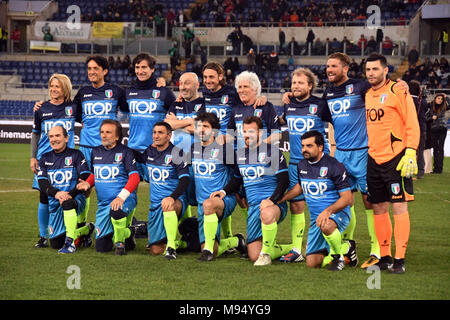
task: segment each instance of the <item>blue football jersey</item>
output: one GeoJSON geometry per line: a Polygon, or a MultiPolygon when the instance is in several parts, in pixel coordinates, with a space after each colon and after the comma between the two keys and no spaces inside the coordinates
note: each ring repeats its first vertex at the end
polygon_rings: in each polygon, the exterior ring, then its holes
{"type": "Polygon", "coordinates": [[[40,138],[38,144],[37,159],[39,160],[43,154],[52,151],[52,149],[49,142],[48,133],[54,126],[61,126],[65,128],[69,135],[68,148],[75,148],[74,135],[74,131],[77,107],[74,103],[69,102],[65,102],[59,105],[55,105],[47,101],[43,103],[41,107],[34,114],[34,119],[32,133],[40,133],[40,138]]]}
{"type": "MultiPolygon", "coordinates": [[[[99,206],[109,205],[117,196],[125,186],[127,183],[130,175],[138,172],[134,155],[132,150],[126,146],[120,143],[118,143],[115,147],[109,150],[102,146],[99,146],[93,149],[91,155],[91,170],[94,174],[95,178],[95,186],[99,206]]],[[[136,190],[129,197],[136,197],[136,190]]]]}
{"type": "Polygon", "coordinates": [[[175,96],[169,88],[163,87],[156,87],[156,81],[152,81],[149,86],[136,85],[126,89],[126,98],[128,103],[129,113],[129,134],[128,147],[134,150],[142,151],[144,150],[153,143],[153,128],[154,124],[160,121],[163,121],[170,106],[175,100],[175,96]]]}
{"type": "Polygon", "coordinates": [[[367,148],[368,144],[365,110],[365,93],[371,87],[366,80],[350,79],[338,87],[332,85],[327,87],[322,98],[327,99],[328,109],[331,116],[334,129],[334,134],[337,148],[341,150],[351,150],[367,148]]]}
{"type": "Polygon", "coordinates": [[[187,162],[181,160],[183,157],[183,150],[176,148],[171,142],[168,147],[164,151],[159,151],[154,147],[150,145],[144,152],[142,155],[142,159],[147,167],[150,186],[150,209],[155,209],[159,207],[161,203],[161,200],[169,196],[174,192],[178,185],[179,179],[186,176],[189,177],[189,171],[187,162]]]}
{"type": "Polygon", "coordinates": [[[234,168],[234,157],[233,146],[228,144],[220,145],[215,142],[207,146],[202,146],[201,142],[197,142],[191,146],[190,158],[194,175],[195,185],[196,199],[198,203],[202,203],[215,191],[221,190],[229,181],[234,168]],[[227,157],[227,149],[228,151],[228,160],[227,157]]]}
{"type": "Polygon", "coordinates": [[[232,108],[236,106],[241,104],[239,96],[235,88],[229,85],[222,86],[222,88],[215,92],[210,91],[205,88],[203,91],[203,96],[205,99],[205,104],[206,112],[215,113],[219,119],[220,123],[220,132],[225,135],[228,125],[232,108]]]}
{"type": "Polygon", "coordinates": [[[103,120],[108,119],[117,120],[117,116],[118,108],[123,111],[127,110],[124,92],[124,90],[113,84],[106,83],[97,89],[91,86],[82,87],[78,92],[74,99],[74,103],[78,105],[77,114],[77,121],[83,123],[83,127],[80,134],[80,146],[89,147],[95,147],[101,145],[100,131],[100,127],[103,120]]]}
{"type": "Polygon", "coordinates": [[[256,149],[244,148],[246,149],[237,149],[235,161],[236,165],[234,173],[235,177],[242,177],[247,199],[250,206],[259,205],[261,201],[272,196],[277,186],[277,174],[284,171],[288,172],[285,158],[279,148],[262,142],[261,145],[256,149]]]}
{"type": "MultiPolygon", "coordinates": [[[[303,157],[301,143],[301,136],[308,131],[315,130],[323,134],[325,142],[326,140],[326,135],[325,131],[326,123],[332,121],[327,110],[327,105],[325,100],[312,96],[304,101],[299,101],[295,99],[291,99],[291,103],[284,106],[283,116],[288,126],[290,150],[290,163],[297,164],[303,157]]],[[[329,145],[327,142],[324,147],[324,152],[329,153],[329,145]]]]}
{"type": "MultiPolygon", "coordinates": [[[[346,169],[343,164],[327,154],[323,154],[323,156],[317,163],[311,163],[305,159],[301,160],[297,165],[298,171],[298,182],[303,189],[303,193],[311,215],[311,222],[313,223],[319,214],[328,207],[336,202],[340,197],[339,192],[350,190],[350,185],[346,169]]],[[[350,206],[343,209],[346,214],[350,215],[350,206]]]]}
{"type": "Polygon", "coordinates": [[[263,137],[264,139],[274,133],[280,132],[280,124],[278,115],[273,106],[271,102],[267,102],[264,106],[258,107],[254,107],[254,105],[245,106],[242,104],[237,105],[232,108],[228,125],[228,129],[235,130],[237,136],[236,143],[236,149],[244,148],[245,146],[243,135],[243,122],[247,117],[252,116],[257,116],[262,120],[263,124],[263,128],[266,133],[263,137]]]}
{"type": "MultiPolygon", "coordinates": [[[[198,113],[206,112],[204,98],[198,98],[192,101],[174,102],[170,107],[167,113],[172,113],[180,120],[191,118],[195,119],[198,113]]],[[[191,145],[195,142],[194,135],[182,130],[175,130],[172,135],[173,143],[176,147],[181,149],[186,153],[190,151],[191,145]]]]}
{"type": "MultiPolygon", "coordinates": [[[[68,192],[76,187],[79,177],[84,173],[90,173],[87,163],[82,153],[78,150],[67,148],[62,152],[56,154],[53,150],[42,155],[39,161],[39,165],[37,177],[38,180],[45,179],[49,181],[50,185],[59,190],[68,192]]],[[[54,212],[60,205],[59,200],[49,196],[50,212],[54,212]]]]}

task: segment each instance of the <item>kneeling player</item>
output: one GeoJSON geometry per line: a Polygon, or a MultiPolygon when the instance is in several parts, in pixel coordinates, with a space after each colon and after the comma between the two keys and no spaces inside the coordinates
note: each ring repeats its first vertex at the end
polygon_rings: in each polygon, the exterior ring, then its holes
{"type": "Polygon", "coordinates": [[[77,216],[83,211],[86,204],[86,199],[84,193],[80,192],[75,188],[79,179],[85,180],[91,175],[85,159],[81,152],[67,147],[68,139],[68,133],[62,126],[55,126],[48,132],[49,142],[53,151],[43,154],[39,162],[38,179],[39,187],[49,198],[49,208],[50,216],[49,223],[50,237],[49,237],[52,248],[59,249],[58,253],[73,253],[77,250],[74,241],[80,236],[86,236],[90,238],[95,226],[91,222],[86,226],[77,228],[77,216]]]}
{"type": "Polygon", "coordinates": [[[298,183],[283,197],[282,201],[289,200],[303,193],[310,212],[311,219],[306,250],[306,262],[308,267],[320,267],[328,264],[332,260],[329,270],[337,271],[344,269],[344,256],[355,254],[355,249],[348,241],[342,242],[341,234],[348,226],[350,219],[350,207],[352,196],[346,170],[344,166],[335,159],[324,153],[324,139],[322,134],[314,130],[301,135],[303,160],[298,163],[298,183]]]}
{"type": "Polygon", "coordinates": [[[80,182],[77,187],[82,190],[87,190],[95,184],[98,203],[98,208],[96,214],[96,248],[97,252],[108,252],[112,250],[114,243],[116,247],[115,255],[122,255],[126,254],[126,250],[132,250],[135,246],[133,229],[129,228],[131,224],[131,213],[137,205],[136,189],[139,183],[140,179],[137,169],[133,151],[121,143],[122,137],[122,127],[118,121],[109,119],[103,121],[100,130],[102,145],[97,147],[92,150],[91,158],[92,170],[95,176],[84,182],[80,182]]]}
{"type": "Polygon", "coordinates": [[[287,214],[287,203],[278,203],[289,185],[289,177],[285,159],[277,147],[262,142],[263,130],[263,123],[258,117],[252,116],[246,118],[243,123],[245,149],[238,149],[235,156],[236,164],[235,174],[225,188],[215,194],[222,198],[227,194],[232,194],[238,191],[242,182],[246,192],[249,206],[247,222],[247,234],[248,256],[255,266],[262,266],[271,264],[271,260],[288,253],[293,245],[281,246],[275,243],[278,224],[284,220],[287,214]]]}

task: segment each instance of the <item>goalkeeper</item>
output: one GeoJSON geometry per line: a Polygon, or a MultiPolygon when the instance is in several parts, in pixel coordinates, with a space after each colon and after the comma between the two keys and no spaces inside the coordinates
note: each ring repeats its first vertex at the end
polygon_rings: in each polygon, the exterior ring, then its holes
{"type": "Polygon", "coordinates": [[[395,83],[387,78],[388,68],[386,58],[379,54],[373,54],[368,57],[366,64],[366,76],[371,86],[366,95],[366,114],[368,137],[369,153],[367,173],[368,195],[368,201],[373,204],[375,230],[380,247],[381,259],[378,265],[383,270],[388,269],[393,273],[399,274],[405,272],[404,260],[410,232],[410,222],[407,202],[414,200],[412,180],[413,175],[417,173],[416,150],[419,143],[420,131],[413,99],[407,91],[401,88],[394,87],[395,83]],[[395,252],[394,261],[392,261],[391,246],[392,231],[394,232],[395,244],[395,252]],[[392,227],[389,212],[389,203],[391,203],[394,217],[394,231],[392,227]]]}

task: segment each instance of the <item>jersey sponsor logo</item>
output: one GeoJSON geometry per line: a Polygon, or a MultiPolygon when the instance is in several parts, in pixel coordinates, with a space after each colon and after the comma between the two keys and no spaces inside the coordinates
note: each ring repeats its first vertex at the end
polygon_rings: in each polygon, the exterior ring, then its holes
{"type": "Polygon", "coordinates": [[[321,177],[325,177],[327,175],[328,171],[328,167],[321,167],[320,170],[320,175],[321,177]]]}
{"type": "Polygon", "coordinates": [[[55,120],[57,121],[46,120],[44,123],[44,132],[47,133],[54,127],[56,126],[60,126],[65,128],[68,132],[72,130],[72,122],[69,120],[55,120]]]}
{"type": "Polygon", "coordinates": [[[130,91],[129,96],[136,96],[139,94],[136,92],[131,92],[130,91]]]}
{"type": "Polygon", "coordinates": [[[316,122],[312,119],[300,117],[289,117],[287,118],[288,122],[288,127],[290,131],[302,132],[306,132],[309,131],[314,128],[316,122]]]}
{"type": "Polygon", "coordinates": [[[94,173],[95,179],[106,180],[114,179],[118,176],[119,172],[119,168],[116,166],[100,166],[96,165],[98,166],[94,166],[94,173]]]}
{"type": "Polygon", "coordinates": [[[394,183],[392,184],[391,185],[391,189],[393,193],[393,194],[398,195],[400,191],[400,187],[399,183],[394,183]]]}
{"type": "Polygon", "coordinates": [[[166,169],[155,167],[150,167],[149,165],[148,169],[149,177],[151,181],[156,182],[165,182],[165,180],[169,177],[170,173],[168,169],[166,169]]]}
{"type": "Polygon", "coordinates": [[[384,115],[384,110],[381,108],[370,108],[366,109],[366,119],[371,122],[380,121],[384,115]]]}
{"type": "Polygon", "coordinates": [[[211,176],[214,171],[215,173],[216,168],[216,164],[212,162],[194,161],[192,164],[194,172],[194,174],[200,175],[204,176],[207,175],[211,176]]]}
{"type": "Polygon", "coordinates": [[[223,104],[227,104],[229,100],[229,99],[228,95],[225,95],[221,97],[221,103],[223,104]]]}
{"type": "Polygon", "coordinates": [[[47,116],[51,116],[54,114],[52,113],[45,113],[41,116],[45,117],[47,116]]]}
{"type": "Polygon", "coordinates": [[[316,114],[318,109],[318,105],[314,104],[310,104],[309,109],[309,113],[312,114],[316,114]]]}
{"type": "Polygon", "coordinates": [[[145,114],[150,114],[157,109],[158,106],[156,102],[151,101],[139,100],[132,100],[129,102],[130,108],[130,112],[132,113],[145,114]]]}
{"type": "Polygon", "coordinates": [[[328,104],[329,108],[333,115],[338,115],[344,113],[346,113],[348,109],[349,109],[351,104],[350,99],[340,99],[338,100],[328,101],[328,104]]]}
{"type": "Polygon", "coordinates": [[[259,117],[261,117],[262,113],[262,110],[260,109],[255,109],[254,112],[254,116],[259,117]]]}
{"type": "Polygon", "coordinates": [[[95,115],[99,116],[100,115],[106,115],[110,113],[113,107],[111,102],[104,102],[98,101],[96,102],[87,102],[83,103],[84,114],[88,116],[95,115]]]}
{"type": "Polygon", "coordinates": [[[112,98],[113,94],[113,91],[109,89],[110,90],[105,90],[105,96],[108,98],[112,98]]]}
{"type": "Polygon", "coordinates": [[[65,107],[65,113],[67,116],[71,116],[73,115],[73,111],[72,107],[65,107]]]}
{"type": "Polygon", "coordinates": [[[224,108],[212,107],[207,107],[206,110],[211,113],[215,113],[219,120],[223,120],[226,116],[226,110],[224,108]]]}
{"type": "Polygon", "coordinates": [[[380,101],[383,105],[384,103],[385,102],[387,98],[387,94],[382,94],[380,98],[380,101]]]}
{"type": "Polygon", "coordinates": [[[252,180],[260,178],[264,175],[264,167],[260,166],[255,167],[249,166],[251,167],[239,167],[240,175],[250,180],[252,180]]]}
{"type": "Polygon", "coordinates": [[[68,184],[71,180],[73,175],[71,170],[57,170],[55,171],[49,171],[48,174],[51,184],[62,185],[68,184]]]}
{"type": "Polygon", "coordinates": [[[305,181],[301,181],[301,185],[303,190],[307,195],[316,196],[322,196],[327,190],[327,185],[325,182],[305,181]]]}
{"type": "Polygon", "coordinates": [[[92,94],[85,94],[84,93],[83,98],[92,97],[92,94]]]}
{"type": "Polygon", "coordinates": [[[160,90],[153,90],[152,93],[152,97],[156,99],[158,99],[160,96],[160,90]]]}
{"type": "Polygon", "coordinates": [[[352,94],[354,90],[353,84],[350,84],[346,86],[346,94],[352,94]]]}
{"type": "Polygon", "coordinates": [[[122,153],[116,153],[115,156],[115,162],[120,162],[122,159],[122,153]]]}
{"type": "Polygon", "coordinates": [[[71,166],[72,164],[72,157],[65,157],[65,165],[67,166],[71,166]]]}
{"type": "Polygon", "coordinates": [[[300,169],[300,174],[307,174],[307,171],[301,170],[300,169]]]}

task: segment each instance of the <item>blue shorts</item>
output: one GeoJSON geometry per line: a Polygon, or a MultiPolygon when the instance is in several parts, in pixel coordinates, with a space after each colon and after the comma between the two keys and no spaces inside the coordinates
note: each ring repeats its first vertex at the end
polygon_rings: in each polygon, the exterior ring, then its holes
{"type": "MultiPolygon", "coordinates": [[[[317,253],[321,253],[325,251],[329,252],[329,246],[324,237],[320,228],[316,224],[317,215],[316,216],[311,217],[311,221],[308,233],[306,251],[306,255],[317,253]]],[[[347,227],[350,221],[350,208],[348,207],[342,211],[332,214],[330,217],[337,225],[338,230],[343,233],[347,227]]]]}
{"type": "Polygon", "coordinates": [[[368,149],[353,150],[347,151],[339,150],[337,149],[334,157],[345,166],[346,170],[349,175],[349,180],[351,187],[351,191],[359,190],[362,194],[367,194],[367,169],[368,153],[368,149]]]}
{"type": "Polygon", "coordinates": [[[34,173],[32,188],[33,189],[40,191],[39,185],[38,182],[37,175],[35,174],[34,173]]]}
{"type": "MultiPolygon", "coordinates": [[[[225,196],[223,200],[225,205],[222,217],[219,221],[219,223],[216,234],[216,239],[220,242],[221,221],[226,218],[230,216],[233,212],[236,206],[236,199],[234,195],[233,193],[233,195],[229,195],[225,196]]],[[[198,223],[198,227],[199,239],[201,244],[205,242],[204,227],[204,217],[203,204],[199,204],[197,213],[198,217],[197,219],[198,223]]]]}
{"type": "MultiPolygon", "coordinates": [[[[288,167],[289,181],[290,179],[288,191],[289,190],[292,189],[295,185],[299,183],[298,176],[298,163],[289,163],[288,167]]],[[[290,202],[303,201],[305,200],[305,197],[303,193],[302,194],[290,200],[290,202]]]]}
{"type": "Polygon", "coordinates": [[[89,168],[91,168],[91,155],[93,148],[89,147],[79,146],[79,151],[81,151],[85,158],[89,168]]]}
{"type": "MultiPolygon", "coordinates": [[[[248,244],[262,238],[262,234],[260,214],[260,209],[259,204],[257,205],[249,206],[248,210],[247,225],[247,244],[248,244]]],[[[278,205],[281,211],[280,220],[276,223],[280,223],[286,218],[287,212],[287,204],[288,203],[284,202],[278,205]]]]}
{"type": "MultiPolygon", "coordinates": [[[[164,225],[164,218],[162,209],[160,204],[156,206],[150,206],[148,217],[148,222],[147,226],[148,232],[148,243],[151,245],[161,242],[167,238],[166,231],[164,225]]],[[[187,200],[185,195],[183,195],[178,198],[182,204],[182,208],[181,215],[178,219],[179,222],[184,215],[186,209],[188,205],[187,200]]]]}
{"type": "MultiPolygon", "coordinates": [[[[111,220],[110,212],[111,210],[110,203],[102,205],[98,204],[98,208],[96,212],[95,231],[96,229],[96,239],[102,238],[111,234],[114,232],[113,226],[111,220]]],[[[137,200],[136,196],[130,195],[124,203],[123,206],[122,211],[129,215],[133,211],[137,204],[137,200]]]]}
{"type": "MultiPolygon", "coordinates": [[[[51,197],[49,200],[49,224],[48,222],[49,239],[55,238],[61,235],[66,232],[64,221],[64,217],[63,208],[59,205],[59,201],[51,197]]],[[[78,216],[84,209],[86,204],[86,200],[85,195],[81,194],[77,196],[76,195],[75,200],[77,204],[76,212],[78,216]]]]}

